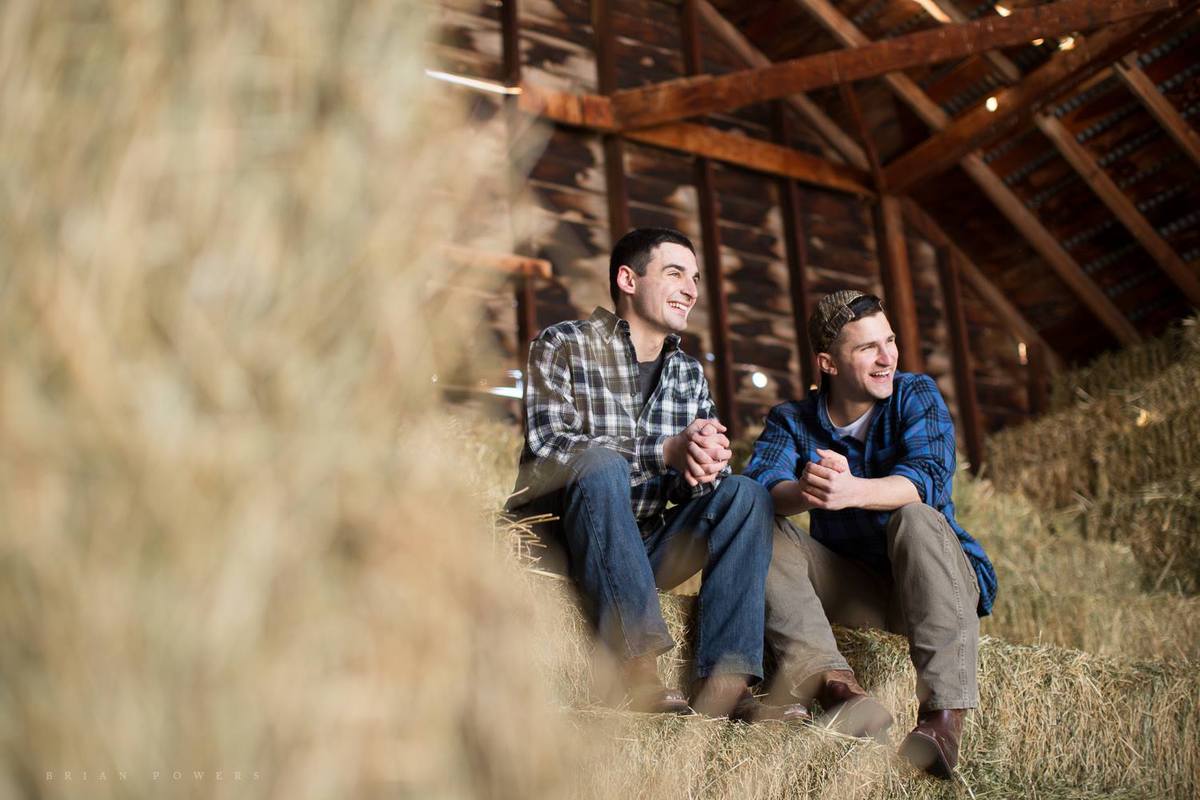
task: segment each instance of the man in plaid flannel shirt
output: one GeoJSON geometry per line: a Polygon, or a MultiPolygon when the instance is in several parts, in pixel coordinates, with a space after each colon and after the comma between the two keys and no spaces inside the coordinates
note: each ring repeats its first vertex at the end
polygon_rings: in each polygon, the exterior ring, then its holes
{"type": "Polygon", "coordinates": [[[620,659],[627,707],[646,712],[700,713],[749,721],[804,719],[808,712],[801,706],[770,707],[759,702],[747,687],[762,678],[764,584],[771,555],[772,507],[766,489],[747,478],[729,475],[730,450],[699,363],[679,350],[680,335],[699,296],[699,272],[692,243],[678,231],[640,228],[623,236],[610,257],[610,288],[617,314],[598,307],[589,319],[550,325],[530,346],[525,398],[526,432],[516,492],[508,507],[529,514],[550,513],[560,518],[551,534],[565,543],[571,572],[603,643],[620,659]],[[698,602],[700,615],[690,698],[664,686],[657,676],[657,657],[675,646],[661,615],[656,588],[676,586],[703,568],[704,576],[698,602]]]}
{"type": "Polygon", "coordinates": [[[917,676],[918,724],[901,745],[902,755],[933,774],[949,778],[956,764],[965,711],[978,705],[977,677],[978,617],[989,613],[996,590],[996,576],[982,547],[956,522],[951,494],[955,463],[955,436],[948,410],[934,382],[927,376],[897,372],[897,342],[878,297],[846,289],[822,298],[809,322],[809,337],[822,373],[822,386],[802,401],[783,403],[772,410],[745,472],[770,490],[778,515],[773,560],[767,582],[767,637],[779,657],[779,688],[800,700],[817,699],[828,725],[852,735],[881,735],[893,723],[890,713],[862,689],[836,645],[829,623],[884,628],[907,635],[917,676]],[[795,528],[785,516],[808,511],[811,535],[795,528]]]}

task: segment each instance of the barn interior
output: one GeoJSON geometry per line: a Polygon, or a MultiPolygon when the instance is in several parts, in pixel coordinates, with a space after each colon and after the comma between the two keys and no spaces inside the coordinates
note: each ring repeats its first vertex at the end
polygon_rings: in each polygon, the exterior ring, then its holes
{"type": "Polygon", "coordinates": [[[499,361],[468,376],[440,376],[448,391],[464,399],[518,397],[526,343],[545,325],[586,316],[606,299],[609,244],[632,226],[668,226],[695,240],[706,284],[683,347],[705,361],[719,409],[738,435],[754,431],[772,404],[804,395],[815,375],[803,324],[816,298],[845,286],[883,296],[900,343],[902,369],[932,374],[952,409],[966,461],[979,468],[988,435],[1046,412],[1056,377],[1111,350],[1161,335],[1200,304],[1200,141],[1194,123],[1200,108],[1200,16],[1187,0],[1029,2],[1022,0],[958,4],[953,0],[767,0],[518,0],[477,3],[439,0],[436,51],[442,80],[477,80],[467,91],[481,135],[494,137],[498,162],[532,142],[517,178],[497,178],[497,231],[464,230],[458,260],[492,264],[513,274],[509,287],[492,298],[481,336],[498,344],[499,361]]]}

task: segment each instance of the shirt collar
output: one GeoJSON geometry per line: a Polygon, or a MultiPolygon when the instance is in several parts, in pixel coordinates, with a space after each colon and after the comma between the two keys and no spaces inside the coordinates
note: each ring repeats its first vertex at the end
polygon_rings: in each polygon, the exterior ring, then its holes
{"type": "MultiPolygon", "coordinates": [[[[602,331],[606,343],[610,343],[612,339],[620,333],[626,337],[630,335],[629,322],[603,307],[596,307],[589,319],[602,331]]],[[[663,352],[670,352],[678,349],[681,339],[679,335],[672,333],[664,338],[663,352]]]]}

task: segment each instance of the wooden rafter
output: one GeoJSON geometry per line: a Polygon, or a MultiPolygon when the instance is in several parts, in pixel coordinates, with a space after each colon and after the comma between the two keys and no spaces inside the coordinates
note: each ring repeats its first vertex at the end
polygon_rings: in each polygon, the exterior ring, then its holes
{"type": "MultiPolygon", "coordinates": [[[[708,158],[772,175],[792,178],[813,185],[862,196],[872,196],[875,192],[868,186],[866,173],[850,165],[838,164],[802,151],[693,123],[679,123],[630,132],[624,135],[626,139],[708,158]]],[[[525,84],[518,103],[523,110],[561,124],[582,127],[603,132],[612,132],[609,98],[598,95],[577,95],[525,84]]]]}
{"type": "Polygon", "coordinates": [[[918,183],[950,169],[963,157],[1005,131],[1007,124],[1045,104],[1126,53],[1174,15],[1159,15],[1149,19],[1123,23],[1106,28],[1080,41],[1073,49],[1059,52],[1019,83],[995,94],[996,107],[977,106],[931,137],[899,157],[885,168],[887,186],[894,191],[906,191],[918,183]]]}
{"type": "MultiPolygon", "coordinates": [[[[1072,290],[1084,305],[1124,344],[1133,344],[1141,339],[1132,325],[1067,252],[994,171],[989,168],[977,153],[971,153],[958,162],[966,173],[984,192],[998,209],[1072,290]]],[[[893,74],[884,79],[890,88],[934,130],[942,130],[950,124],[950,118],[912,79],[900,74],[893,74]]],[[[827,0],[792,0],[795,4],[809,12],[819,23],[844,45],[851,46],[868,40],[862,32],[827,0]]]]}
{"type": "Polygon", "coordinates": [[[1182,292],[1193,306],[1200,307],[1200,280],[1169,244],[1123,192],[1086,148],[1075,137],[1060,120],[1051,115],[1043,114],[1036,118],[1036,125],[1053,143],[1060,153],[1121,223],[1126,227],[1182,292]]]}
{"type": "MultiPolygon", "coordinates": [[[[1111,178],[1100,164],[1054,115],[1043,112],[1034,117],[1036,125],[1101,200],[1140,243],[1194,306],[1200,307],[1200,280],[1111,178]]],[[[1125,82],[1139,83],[1149,100],[1147,107],[1165,99],[1137,64],[1136,54],[1129,54],[1111,71],[1107,69],[1095,75],[1096,80],[1124,70],[1135,74],[1125,82]]],[[[1015,71],[1019,75],[1016,65],[1001,53],[990,53],[992,65],[1007,75],[1015,71]]],[[[953,20],[963,16],[951,0],[932,0],[953,20]]],[[[1176,114],[1176,123],[1183,126],[1200,142],[1192,129],[1176,114]]],[[[1159,121],[1171,135],[1170,122],[1159,121]]],[[[1195,157],[1200,161],[1200,143],[1195,157]]],[[[1175,110],[1167,103],[1171,113],[1175,110]]],[[[1134,95],[1142,96],[1136,89],[1134,95]]]]}
{"type": "Polygon", "coordinates": [[[813,55],[721,76],[696,76],[614,93],[613,98],[617,120],[622,129],[648,127],[708,113],[721,112],[810,90],[873,77],[913,67],[938,63],[1002,47],[1022,44],[1039,36],[1053,36],[1091,28],[1174,7],[1179,0],[1062,0],[1054,3],[1016,10],[1009,16],[962,23],[867,44],[857,48],[813,55]]]}
{"type": "Polygon", "coordinates": [[[915,201],[906,198],[901,202],[906,221],[923,237],[936,247],[948,249],[954,255],[961,276],[1003,322],[1027,345],[1038,344],[1047,355],[1047,366],[1051,372],[1058,372],[1061,368],[1058,356],[1037,330],[951,238],[915,201]]]}
{"type": "MultiPolygon", "coordinates": [[[[1059,358],[1024,316],[969,258],[953,242],[936,223],[911,200],[906,199],[901,202],[905,218],[910,225],[936,246],[951,248],[961,266],[961,273],[976,292],[987,302],[1018,338],[1029,344],[1038,343],[1046,354],[1047,367],[1056,373],[1059,368],[1059,358]]],[[[701,8],[708,7],[717,17],[711,21],[709,15],[704,18],[711,31],[749,64],[769,63],[769,59],[751,43],[731,24],[714,24],[725,19],[704,0],[699,0],[701,8]]],[[[834,122],[817,109],[835,135],[828,140],[849,161],[867,170],[869,160],[862,148],[834,122]]],[[[803,317],[797,321],[797,337],[807,341],[803,317]]],[[[798,242],[802,253],[804,241],[801,235],[798,242]]],[[[802,297],[800,304],[807,310],[806,300],[802,297]]],[[[855,28],[849,35],[862,36],[855,28]]],[[[912,90],[919,92],[919,88],[912,84],[912,90]]],[[[898,76],[908,81],[907,76],[898,76]]]]}
{"type": "Polygon", "coordinates": [[[1154,82],[1138,65],[1136,55],[1131,54],[1114,65],[1114,72],[1196,165],[1200,167],[1200,133],[1185,120],[1179,111],[1158,89],[1154,82]]]}
{"type": "MultiPolygon", "coordinates": [[[[783,99],[811,124],[821,137],[849,164],[865,172],[869,167],[863,150],[813,101],[802,93],[794,93],[783,99]]],[[[710,31],[747,65],[751,67],[764,67],[772,64],[771,60],[746,39],[743,34],[706,0],[697,0],[697,11],[701,20],[710,31]]]]}

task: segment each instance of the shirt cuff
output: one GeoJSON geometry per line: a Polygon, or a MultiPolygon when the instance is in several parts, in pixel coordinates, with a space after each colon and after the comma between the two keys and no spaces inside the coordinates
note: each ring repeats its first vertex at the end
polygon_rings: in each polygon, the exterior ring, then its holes
{"type": "Polygon", "coordinates": [[[664,444],[668,437],[663,435],[645,436],[634,439],[634,456],[632,467],[635,477],[647,478],[663,474],[667,469],[664,452],[664,444]]]}
{"type": "Polygon", "coordinates": [[[930,478],[922,472],[909,466],[903,464],[899,464],[893,468],[891,475],[904,477],[911,481],[915,486],[922,503],[928,503],[927,498],[931,496],[933,488],[930,478]]]}
{"type": "Polygon", "coordinates": [[[782,482],[792,480],[797,480],[796,476],[791,471],[780,469],[770,469],[751,474],[747,474],[747,476],[764,486],[769,492],[776,485],[782,482]]]}

